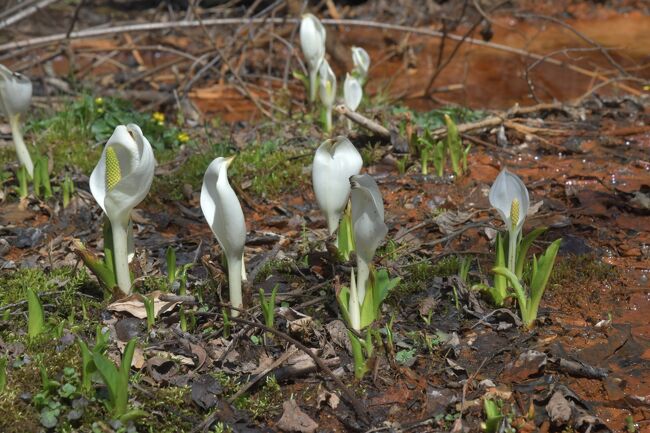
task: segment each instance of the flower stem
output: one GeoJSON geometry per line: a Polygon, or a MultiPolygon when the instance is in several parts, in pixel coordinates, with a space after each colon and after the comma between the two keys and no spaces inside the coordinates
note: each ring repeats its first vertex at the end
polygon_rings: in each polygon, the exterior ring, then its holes
{"type": "MultiPolygon", "coordinates": [[[[234,257],[228,257],[227,261],[228,269],[228,278],[230,301],[231,305],[236,308],[242,308],[243,304],[242,299],[242,258],[241,256],[236,256],[234,257]]],[[[240,312],[232,308],[231,313],[231,317],[238,317],[240,312]]]]}
{"type": "Polygon", "coordinates": [[[309,102],[313,104],[315,102],[316,98],[316,94],[318,87],[317,81],[318,75],[318,68],[314,68],[314,70],[310,70],[309,73],[309,102]]]}
{"type": "Polygon", "coordinates": [[[324,128],[325,132],[329,134],[331,132],[332,128],[332,108],[331,106],[327,106],[326,108],[325,106],[325,117],[324,128]]]}
{"type": "Polygon", "coordinates": [[[9,119],[13,139],[18,159],[21,165],[25,167],[31,179],[33,178],[34,172],[34,166],[28,150],[24,142],[23,136],[20,128],[19,115],[11,115],[9,119]]]}
{"type": "Polygon", "coordinates": [[[131,279],[128,261],[128,241],[127,228],[128,224],[123,224],[111,221],[111,227],[113,243],[113,257],[118,286],[125,295],[131,295],[131,279]]]}
{"type": "Polygon", "coordinates": [[[518,234],[515,230],[511,230],[509,233],[508,261],[508,269],[513,273],[515,273],[516,257],[517,242],[518,238],[518,234]]]}

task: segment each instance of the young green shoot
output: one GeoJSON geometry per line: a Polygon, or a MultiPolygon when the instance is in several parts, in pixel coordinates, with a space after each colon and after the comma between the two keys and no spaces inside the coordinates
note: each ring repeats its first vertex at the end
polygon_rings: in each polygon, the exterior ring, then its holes
{"type": "Polygon", "coordinates": [[[84,393],[89,396],[92,390],[92,376],[95,371],[97,371],[93,358],[94,354],[103,355],[108,345],[110,336],[108,332],[103,332],[101,325],[97,325],[96,332],[95,343],[91,352],[84,340],[78,339],[78,345],[79,345],[82,357],[82,377],[81,388],[84,393]]]}
{"type": "Polygon", "coordinates": [[[1,357],[0,360],[0,394],[1,396],[6,387],[7,383],[7,365],[8,361],[6,357],[1,357]]]}
{"type": "Polygon", "coordinates": [[[147,413],[136,409],[128,411],[129,380],[131,364],[135,349],[136,343],[136,339],[131,339],[125,347],[120,366],[118,368],[106,355],[99,353],[93,353],[93,361],[107,388],[109,397],[105,402],[108,409],[113,417],[123,422],[148,415],[147,413]]]}
{"type": "Polygon", "coordinates": [[[62,200],[64,209],[68,207],[72,196],[75,190],[74,183],[67,172],[62,183],[62,200]]]}
{"type": "Polygon", "coordinates": [[[483,431],[486,433],[496,433],[499,429],[499,425],[503,417],[501,408],[498,403],[491,399],[485,398],[484,401],[484,409],[486,420],[483,427],[483,431]]]}
{"type": "Polygon", "coordinates": [[[49,172],[48,169],[48,164],[49,162],[47,157],[40,157],[37,161],[37,168],[35,165],[35,177],[37,170],[39,175],[41,184],[44,190],[43,197],[46,200],[52,197],[52,191],[49,172]]]}
{"type": "Polygon", "coordinates": [[[403,156],[403,157],[396,160],[396,166],[399,174],[402,175],[406,174],[406,173],[408,166],[409,160],[408,156],[403,156]]]}
{"type": "Polygon", "coordinates": [[[472,144],[470,144],[464,148],[462,146],[462,141],[456,125],[449,115],[445,114],[444,118],[447,129],[446,144],[450,157],[454,174],[458,177],[463,175],[467,169],[467,157],[472,144]]]}
{"type": "Polygon", "coordinates": [[[36,292],[30,287],[26,289],[28,308],[28,337],[31,342],[44,331],[45,327],[43,306],[36,292]]]}
{"type": "Polygon", "coordinates": [[[537,317],[538,309],[554,264],[561,243],[561,239],[556,239],[538,259],[534,255],[532,261],[532,267],[529,286],[529,293],[525,290],[520,279],[512,272],[508,268],[502,267],[497,267],[493,269],[494,272],[507,278],[514,290],[514,295],[518,303],[523,324],[528,329],[532,328],[537,317]]]}
{"type": "Polygon", "coordinates": [[[155,323],[155,317],[154,300],[147,296],[143,296],[143,301],[146,313],[146,317],[147,331],[151,331],[155,323]]]}
{"type": "Polygon", "coordinates": [[[170,288],[173,288],[173,285],[176,280],[177,276],[176,259],[176,253],[174,248],[171,245],[167,248],[166,253],[167,275],[170,288]]]}
{"type": "Polygon", "coordinates": [[[28,194],[28,175],[27,171],[25,167],[21,165],[16,172],[16,177],[18,185],[18,194],[21,199],[27,198],[28,194]]]}
{"type": "Polygon", "coordinates": [[[231,323],[228,313],[228,311],[224,308],[221,309],[223,320],[223,329],[222,334],[223,338],[227,339],[230,338],[232,326],[232,321],[231,323]]]}
{"type": "Polygon", "coordinates": [[[260,288],[259,291],[259,299],[266,326],[270,328],[274,328],[274,322],[276,301],[277,291],[279,286],[276,284],[272,290],[270,297],[267,302],[264,289],[260,288]]]}

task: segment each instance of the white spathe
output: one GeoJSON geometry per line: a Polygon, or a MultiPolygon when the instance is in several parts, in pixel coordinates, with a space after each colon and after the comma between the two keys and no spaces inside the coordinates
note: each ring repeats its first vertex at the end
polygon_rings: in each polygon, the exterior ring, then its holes
{"type": "Polygon", "coordinates": [[[352,111],[356,111],[361,102],[363,95],[362,85],[358,79],[348,73],[346,76],[344,83],[344,101],[345,105],[348,109],[352,111]]]}
{"type": "Polygon", "coordinates": [[[325,128],[326,132],[330,132],[332,125],[332,109],[336,98],[337,84],[337,80],[335,75],[329,64],[325,59],[321,64],[319,73],[320,81],[319,89],[320,91],[320,99],[326,111],[326,117],[325,128]]]}
{"type": "Polygon", "coordinates": [[[21,74],[12,72],[7,68],[0,64],[0,109],[4,115],[8,118],[12,132],[12,136],[18,159],[21,165],[25,167],[30,177],[33,177],[34,166],[28,150],[24,142],[23,136],[20,127],[20,116],[24,114],[30,106],[32,94],[32,83],[27,77],[21,74]]]}
{"type": "Polygon", "coordinates": [[[530,204],[529,194],[525,185],[519,177],[505,169],[503,169],[496,178],[489,192],[489,199],[491,206],[495,208],[504,222],[509,233],[508,264],[508,268],[511,272],[515,273],[516,255],[517,245],[530,204]]]}
{"type": "MultiPolygon", "coordinates": [[[[228,270],[228,277],[230,300],[233,307],[242,309],[243,305],[242,296],[242,279],[245,279],[243,256],[246,237],[246,226],[243,211],[239,200],[228,179],[227,170],[235,157],[226,158],[218,157],[212,161],[208,167],[204,176],[200,199],[201,209],[218,242],[226,255],[228,270]]],[[[234,317],[239,315],[238,311],[233,309],[230,314],[234,317]]]]}
{"type": "Polygon", "coordinates": [[[388,229],[384,221],[384,211],[383,200],[377,184],[373,178],[366,174],[352,176],[350,180],[351,190],[352,223],[356,248],[357,266],[357,279],[358,301],[361,306],[365,298],[366,286],[369,276],[369,265],[372,261],[376,250],[386,236],[388,229]]]}
{"type": "Polygon", "coordinates": [[[525,185],[519,177],[504,168],[498,175],[490,189],[489,194],[489,199],[491,206],[495,208],[501,217],[510,232],[514,228],[518,233],[523,225],[530,205],[529,194],[525,185]],[[518,221],[512,221],[511,211],[514,199],[519,203],[518,221]]]}
{"type": "Polygon", "coordinates": [[[337,230],[341,216],[348,202],[351,188],[349,180],[351,176],[359,174],[363,163],[361,155],[348,138],[341,136],[323,141],[316,151],[312,166],[312,179],[315,196],[319,207],[326,217],[329,232],[330,236],[337,230]]]}
{"type": "Polygon", "coordinates": [[[354,68],[353,69],[353,73],[360,81],[363,85],[367,79],[369,69],[370,65],[370,59],[369,55],[366,50],[360,47],[351,47],[354,68]]]}
{"type": "Polygon", "coordinates": [[[350,284],[350,293],[348,305],[348,311],[352,329],[357,331],[361,331],[361,310],[362,306],[359,300],[359,296],[356,284],[354,270],[352,267],[351,271],[350,284]]]}
{"type": "Polygon", "coordinates": [[[128,263],[130,245],[129,234],[130,218],[131,212],[148,194],[153,179],[156,162],[151,145],[137,125],[131,124],[117,126],[105,147],[98,163],[91,174],[89,182],[91,193],[110,221],[113,240],[115,267],[118,285],[121,291],[128,295],[131,291],[131,281],[128,263]]]}
{"type": "Polygon", "coordinates": [[[309,73],[310,85],[310,97],[309,99],[312,103],[315,99],[317,86],[317,78],[320,66],[324,59],[326,43],[326,33],[325,29],[319,20],[314,15],[308,13],[302,16],[300,28],[300,40],[302,51],[307,63],[309,73]]]}

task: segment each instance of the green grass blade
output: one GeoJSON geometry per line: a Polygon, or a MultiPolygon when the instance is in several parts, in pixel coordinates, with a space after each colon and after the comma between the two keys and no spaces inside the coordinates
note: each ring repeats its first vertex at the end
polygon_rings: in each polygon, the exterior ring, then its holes
{"type": "Polygon", "coordinates": [[[515,273],[520,280],[522,278],[523,270],[527,253],[534,240],[548,229],[545,227],[538,227],[529,233],[521,240],[519,244],[517,258],[516,257],[515,273]]]}

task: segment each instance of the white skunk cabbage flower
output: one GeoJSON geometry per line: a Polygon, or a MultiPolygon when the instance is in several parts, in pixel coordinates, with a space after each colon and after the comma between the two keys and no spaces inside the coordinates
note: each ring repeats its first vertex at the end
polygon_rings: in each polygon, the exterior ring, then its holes
{"type": "Polygon", "coordinates": [[[351,176],[359,174],[363,163],[361,155],[348,138],[340,136],[334,139],[325,140],[318,148],[315,154],[312,167],[312,179],[315,196],[319,207],[326,217],[329,234],[332,235],[337,230],[341,216],[348,202],[351,188],[349,180],[351,176]]]}
{"type": "Polygon", "coordinates": [[[386,236],[388,229],[384,221],[384,211],[383,200],[377,184],[373,178],[366,174],[351,176],[351,192],[352,224],[356,248],[357,266],[357,277],[358,303],[363,305],[369,273],[369,266],[374,256],[376,250],[386,236]]]}
{"type": "Polygon", "coordinates": [[[310,103],[315,101],[317,85],[317,78],[321,64],[324,60],[326,45],[326,32],[324,27],[318,19],[314,15],[307,13],[302,18],[300,28],[300,41],[303,54],[306,60],[309,72],[310,90],[309,99],[310,103]]]}
{"type": "Polygon", "coordinates": [[[370,65],[370,59],[369,55],[363,48],[359,47],[352,47],[352,56],[354,68],[353,69],[353,75],[358,78],[362,86],[366,82],[370,65]]]}
{"type": "Polygon", "coordinates": [[[131,211],[143,200],[149,191],[153,178],[156,161],[149,141],[144,137],[140,128],[134,124],[117,126],[107,143],[102,153],[100,160],[90,176],[90,191],[110,221],[113,240],[113,250],[117,282],[121,291],[126,295],[131,294],[131,279],[129,270],[128,259],[130,246],[129,236],[130,218],[131,211]]]}
{"type": "MultiPolygon", "coordinates": [[[[235,156],[228,158],[219,157],[213,160],[208,167],[204,176],[200,199],[202,212],[225,254],[227,261],[230,302],[233,307],[242,309],[243,305],[242,296],[242,280],[246,279],[243,259],[244,247],[246,239],[246,228],[243,211],[239,200],[229,182],[227,175],[227,170],[235,156]]],[[[233,309],[230,314],[234,317],[239,316],[239,311],[233,309]]]]}
{"type": "Polygon", "coordinates": [[[7,68],[0,64],[0,109],[8,119],[10,124],[13,139],[18,159],[20,164],[25,167],[30,177],[33,177],[34,166],[28,150],[24,142],[23,136],[20,127],[20,116],[28,110],[31,101],[32,93],[32,83],[27,77],[21,74],[12,72],[7,68]]]}
{"type": "Polygon", "coordinates": [[[519,237],[530,205],[529,196],[526,186],[520,178],[506,169],[503,169],[497,177],[490,190],[489,195],[489,199],[491,206],[495,208],[504,222],[509,233],[508,269],[515,273],[516,251],[519,237]]]}
{"type": "Polygon", "coordinates": [[[358,79],[348,73],[346,76],[344,83],[344,102],[346,107],[351,111],[356,111],[361,102],[363,95],[362,85],[358,79]]]}
{"type": "Polygon", "coordinates": [[[325,59],[321,64],[319,73],[320,81],[320,98],[325,108],[325,130],[329,133],[332,128],[332,108],[335,102],[337,87],[337,79],[329,64],[325,59]]]}

